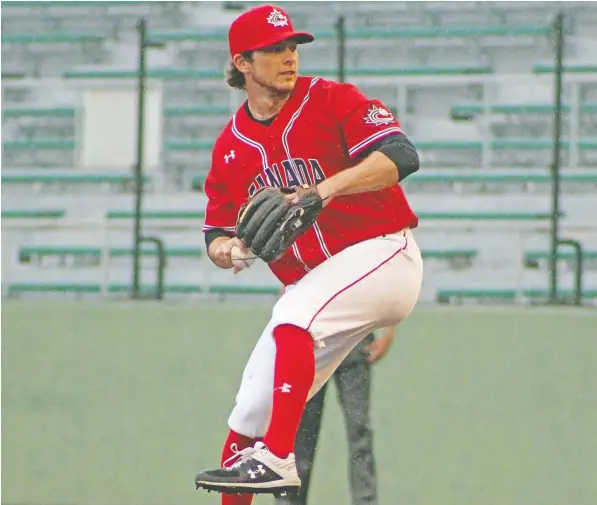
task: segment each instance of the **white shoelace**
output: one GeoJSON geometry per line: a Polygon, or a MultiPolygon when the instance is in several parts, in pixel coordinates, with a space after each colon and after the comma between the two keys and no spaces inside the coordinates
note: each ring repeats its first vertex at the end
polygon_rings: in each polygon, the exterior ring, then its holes
{"type": "Polygon", "coordinates": [[[224,462],[222,466],[225,468],[233,468],[239,466],[242,462],[248,460],[255,451],[255,447],[248,447],[239,451],[236,443],[232,443],[230,447],[234,454],[226,460],[224,462]],[[231,461],[235,462],[229,467],[225,466],[231,461]]]}

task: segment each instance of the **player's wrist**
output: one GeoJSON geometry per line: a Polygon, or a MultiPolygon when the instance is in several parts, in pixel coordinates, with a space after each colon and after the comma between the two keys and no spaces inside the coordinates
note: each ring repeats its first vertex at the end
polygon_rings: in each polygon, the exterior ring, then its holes
{"type": "Polygon", "coordinates": [[[337,196],[335,189],[334,191],[334,186],[330,179],[326,179],[317,185],[317,190],[319,194],[323,201],[324,208],[331,200],[337,196]]]}
{"type": "Polygon", "coordinates": [[[230,254],[233,238],[229,237],[219,237],[211,243],[208,249],[208,255],[214,264],[220,268],[225,269],[229,269],[233,267],[230,254]]]}

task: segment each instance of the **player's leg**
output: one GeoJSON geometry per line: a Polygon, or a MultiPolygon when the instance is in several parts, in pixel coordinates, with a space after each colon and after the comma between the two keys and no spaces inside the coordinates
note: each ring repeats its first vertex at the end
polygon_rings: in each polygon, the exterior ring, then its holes
{"type": "MultiPolygon", "coordinates": [[[[236,404],[229,418],[229,424],[231,431],[237,434],[241,433],[248,439],[258,439],[269,431],[268,426],[275,417],[272,412],[276,394],[290,395],[294,388],[290,382],[274,388],[275,364],[278,360],[274,338],[275,328],[271,324],[266,327],[247,364],[236,400],[236,404]]],[[[285,458],[278,457],[260,443],[240,452],[231,450],[236,456],[225,469],[208,470],[197,475],[196,486],[225,493],[257,493],[266,492],[278,494],[284,491],[296,491],[301,484],[296,468],[295,457],[292,453],[285,458]]],[[[316,380],[310,379],[313,384],[323,385],[337,367],[361,338],[357,336],[352,338],[337,337],[327,339],[325,347],[315,347],[316,380]]],[[[284,423],[284,417],[277,418],[284,428],[292,430],[294,438],[301,418],[299,414],[295,428],[284,423]]],[[[237,501],[223,502],[227,505],[245,505],[240,497],[237,501]]],[[[307,392],[304,392],[301,409],[301,414],[306,402],[307,392]]],[[[318,390],[312,386],[309,394],[314,395],[318,390]]]]}
{"type": "Polygon", "coordinates": [[[297,434],[295,444],[295,455],[298,473],[301,480],[301,486],[298,492],[290,493],[286,496],[276,498],[275,505],[306,505],[310,481],[311,474],[314,462],[323,411],[326,387],[325,384],[316,395],[307,402],[301,420],[297,434]]]}
{"type": "Polygon", "coordinates": [[[307,330],[288,324],[276,324],[271,321],[262,334],[245,368],[235,407],[229,419],[229,425],[232,431],[254,439],[266,435],[267,451],[263,450],[264,445],[259,443],[239,454],[228,470],[217,469],[199,474],[196,478],[197,487],[225,492],[252,493],[267,492],[273,485],[282,489],[297,489],[301,484],[297,473],[294,455],[294,441],[309,392],[313,383],[315,364],[313,341],[307,330]]]}
{"type": "MultiPolygon", "coordinates": [[[[234,430],[230,430],[223,449],[221,459],[221,467],[224,468],[231,466],[234,460],[236,460],[243,451],[248,450],[253,447],[257,439],[245,436],[235,432],[234,430]]],[[[251,505],[253,497],[253,494],[245,494],[241,495],[235,494],[222,494],[221,505],[251,505]]]]}
{"type": "Polygon", "coordinates": [[[210,471],[199,474],[197,485],[227,491],[275,493],[300,486],[292,449],[306,398],[306,384],[312,383],[310,395],[315,394],[328,379],[354,346],[375,328],[397,324],[412,311],[419,294],[422,277],[421,253],[409,230],[356,244],[332,257],[307,274],[296,286],[287,290],[275,306],[270,324],[271,334],[267,344],[270,354],[267,360],[259,360],[262,366],[252,367],[254,374],[245,374],[235,409],[230,422],[231,429],[249,436],[258,436],[272,414],[264,439],[273,449],[258,443],[251,454],[239,459],[231,472],[210,471]],[[311,338],[317,342],[317,372],[313,378],[313,355],[311,338]],[[234,429],[233,418],[250,424],[243,429],[234,429]],[[254,379],[260,382],[253,387],[249,384],[254,379]],[[256,398],[254,402],[246,402],[252,397],[256,398]],[[264,393],[269,388],[273,395],[264,393]],[[269,401],[272,409],[266,410],[269,401]]]}
{"type": "Polygon", "coordinates": [[[334,375],[340,402],[344,414],[349,448],[349,463],[352,501],[352,505],[377,505],[377,484],[375,463],[373,451],[373,441],[370,414],[371,366],[368,362],[364,350],[364,344],[372,342],[372,334],[362,341],[336,371],[334,375]]]}

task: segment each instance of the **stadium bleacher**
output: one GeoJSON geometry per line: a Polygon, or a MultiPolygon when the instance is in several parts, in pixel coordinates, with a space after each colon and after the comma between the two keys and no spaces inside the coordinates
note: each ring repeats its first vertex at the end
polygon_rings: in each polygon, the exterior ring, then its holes
{"type": "MultiPolygon", "coordinates": [[[[380,98],[394,111],[419,150],[423,169],[402,184],[421,219],[418,236],[428,268],[422,299],[439,303],[478,300],[517,302],[546,298],[553,122],[553,46],[550,26],[557,11],[567,13],[561,184],[563,194],[561,230],[585,244],[585,297],[597,299],[597,228],[590,216],[597,214],[597,72],[594,56],[597,52],[597,6],[586,2],[390,2],[381,10],[375,3],[283,2],[298,28],[309,28],[317,35],[317,44],[301,48],[301,73],[335,79],[337,74],[335,21],[340,13],[346,17],[347,45],[346,78],[372,96],[380,98]]],[[[205,255],[200,229],[206,208],[203,187],[215,138],[240,103],[243,95],[225,88],[222,71],[227,60],[226,26],[239,13],[225,2],[7,2],[2,9],[2,165],[3,293],[14,296],[66,293],[111,296],[127,295],[130,282],[134,179],[130,166],[90,169],[82,167],[84,101],[80,90],[135,81],[137,56],[136,23],[141,16],[148,20],[150,39],[164,45],[148,51],[148,79],[162,85],[162,131],[160,166],[145,173],[144,229],[165,239],[168,258],[166,296],[276,293],[276,282],[263,264],[232,279],[228,272],[215,272],[205,255]]],[[[565,250],[560,256],[563,290],[570,290],[574,282],[570,256],[565,250]]],[[[141,253],[144,275],[154,275],[156,252],[148,248],[141,253]]],[[[155,289],[150,283],[142,291],[155,289]]]]}

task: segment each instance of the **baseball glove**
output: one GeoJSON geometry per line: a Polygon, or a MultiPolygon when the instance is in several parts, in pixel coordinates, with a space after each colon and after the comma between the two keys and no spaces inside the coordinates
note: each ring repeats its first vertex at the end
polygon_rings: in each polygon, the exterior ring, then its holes
{"type": "Polygon", "coordinates": [[[279,188],[269,187],[263,188],[253,195],[240,209],[236,227],[236,234],[256,256],[268,263],[274,262],[281,257],[284,253],[295,241],[301,235],[313,224],[321,211],[323,202],[315,186],[305,185],[299,187],[287,188],[279,188]],[[298,203],[292,203],[285,196],[296,192],[299,198],[298,203]]]}

